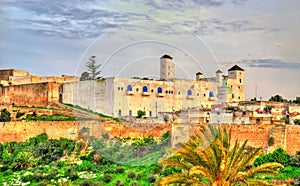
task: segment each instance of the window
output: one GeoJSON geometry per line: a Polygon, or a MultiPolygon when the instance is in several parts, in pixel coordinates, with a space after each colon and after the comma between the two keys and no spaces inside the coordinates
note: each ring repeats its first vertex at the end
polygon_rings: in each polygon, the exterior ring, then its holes
{"type": "Polygon", "coordinates": [[[232,93],[232,98],[234,98],[234,93],[232,93]]]}
{"type": "Polygon", "coordinates": [[[118,112],[118,116],[121,116],[121,109],[119,109],[118,112]]]}
{"type": "Polygon", "coordinates": [[[238,99],[240,99],[240,96],[238,96],[238,99]]]}
{"type": "Polygon", "coordinates": [[[120,87],[118,87],[118,90],[120,90],[120,87]]]}
{"type": "Polygon", "coordinates": [[[123,87],[121,87],[121,91],[123,91],[123,87]]]}
{"type": "Polygon", "coordinates": [[[148,92],[148,90],[147,86],[143,86],[143,92],[148,92]]]}
{"type": "Polygon", "coordinates": [[[238,86],[238,89],[240,89],[240,86],[238,86]]]}
{"type": "Polygon", "coordinates": [[[127,86],[127,91],[132,91],[132,86],[130,85],[127,86]]]}
{"type": "Polygon", "coordinates": [[[242,83],[242,80],[240,79],[239,78],[239,82],[242,83]]]}
{"type": "Polygon", "coordinates": [[[168,91],[166,89],[165,93],[168,94],[168,91]]]}
{"type": "Polygon", "coordinates": [[[192,94],[192,90],[188,90],[187,92],[188,96],[191,96],[192,94]]]}
{"type": "Polygon", "coordinates": [[[151,90],[152,94],[154,91],[152,88],[151,90]]]}
{"type": "Polygon", "coordinates": [[[179,90],[178,93],[179,96],[181,94],[179,90]]]}
{"type": "Polygon", "coordinates": [[[152,111],[149,111],[149,117],[152,117],[152,111]]]}
{"type": "Polygon", "coordinates": [[[129,110],[129,116],[132,116],[132,110],[129,110]]]}
{"type": "Polygon", "coordinates": [[[136,88],[136,92],[140,91],[138,90],[140,89],[136,88]]]}
{"type": "Polygon", "coordinates": [[[204,97],[206,97],[206,94],[203,94],[204,97]]]}
{"type": "Polygon", "coordinates": [[[158,93],[162,93],[162,88],[160,87],[158,87],[157,91],[158,93]]]}
{"type": "Polygon", "coordinates": [[[199,96],[199,93],[197,93],[197,96],[199,96]]]}
{"type": "Polygon", "coordinates": [[[214,94],[211,90],[209,93],[209,97],[214,97],[214,94]]]}

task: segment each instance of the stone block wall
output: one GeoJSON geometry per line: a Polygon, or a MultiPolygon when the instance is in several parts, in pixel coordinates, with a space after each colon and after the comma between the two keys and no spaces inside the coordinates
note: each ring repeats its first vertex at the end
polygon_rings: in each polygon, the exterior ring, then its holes
{"type": "MultiPolygon", "coordinates": [[[[111,136],[137,138],[146,137],[150,135],[157,138],[161,137],[166,131],[175,132],[178,138],[186,139],[187,136],[192,134],[199,129],[198,125],[185,124],[183,128],[181,124],[172,126],[171,124],[140,124],[118,123],[111,121],[102,122],[94,120],[95,121],[71,121],[53,122],[49,121],[33,122],[4,122],[0,123],[0,143],[12,141],[25,141],[32,137],[44,132],[48,134],[49,138],[60,139],[58,138],[63,137],[74,140],[78,138],[79,131],[84,127],[89,128],[90,130],[90,135],[100,138],[102,134],[107,133],[111,136]],[[187,135],[181,134],[179,126],[188,134],[187,135]]],[[[281,147],[287,151],[291,155],[295,154],[300,148],[300,140],[298,139],[300,135],[300,126],[292,125],[220,125],[231,130],[232,138],[232,142],[238,139],[241,142],[248,140],[248,145],[252,147],[263,147],[265,152],[270,152],[279,147],[281,147]],[[275,138],[273,144],[268,145],[269,138],[271,137],[275,138]]]]}

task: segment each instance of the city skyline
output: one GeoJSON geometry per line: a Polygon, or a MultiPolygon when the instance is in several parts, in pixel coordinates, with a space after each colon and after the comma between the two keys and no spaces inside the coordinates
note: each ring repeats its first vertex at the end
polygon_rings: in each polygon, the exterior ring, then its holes
{"type": "Polygon", "coordinates": [[[0,68],[14,68],[28,71],[32,74],[43,75],[59,75],[63,74],[78,75],[82,72],[82,64],[92,55],[96,55],[99,63],[103,64],[103,76],[135,76],[133,75],[156,77],[159,73],[158,66],[160,56],[166,53],[171,55],[174,59],[176,76],[186,78],[194,78],[195,73],[200,71],[209,77],[214,75],[215,70],[220,69],[225,73],[232,65],[237,64],[245,69],[245,87],[246,99],[252,99],[256,94],[258,98],[267,99],[273,95],[279,94],[288,99],[293,99],[300,94],[300,85],[298,81],[300,77],[300,56],[299,52],[300,36],[298,36],[300,29],[297,19],[300,15],[297,9],[300,4],[297,0],[282,1],[232,0],[223,1],[215,0],[196,0],[185,2],[177,0],[173,1],[137,1],[133,0],[123,1],[81,1],[63,2],[57,1],[45,2],[29,0],[23,1],[5,0],[0,3],[0,14],[1,34],[0,39],[1,61],[0,68]]]}

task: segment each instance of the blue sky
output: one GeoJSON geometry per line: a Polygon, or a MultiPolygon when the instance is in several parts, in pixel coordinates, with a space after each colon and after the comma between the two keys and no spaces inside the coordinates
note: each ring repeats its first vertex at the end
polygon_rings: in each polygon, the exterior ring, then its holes
{"type": "Polygon", "coordinates": [[[12,68],[28,70],[31,74],[44,75],[59,75],[63,74],[78,75],[84,70],[83,65],[89,56],[96,55],[98,62],[102,64],[102,75],[107,76],[145,76],[157,78],[159,71],[159,57],[165,53],[169,54],[174,57],[176,76],[184,78],[194,78],[194,74],[199,71],[203,72],[205,76],[214,76],[215,71],[220,69],[225,73],[232,65],[237,64],[246,70],[246,98],[251,98],[255,96],[255,87],[257,87],[257,96],[266,99],[275,94],[279,94],[291,99],[300,96],[300,46],[300,26],[298,22],[300,15],[300,1],[296,0],[196,0],[167,0],[163,1],[157,0],[79,0],[61,1],[55,0],[49,1],[27,0],[1,0],[0,5],[0,52],[0,68],[12,68]]]}

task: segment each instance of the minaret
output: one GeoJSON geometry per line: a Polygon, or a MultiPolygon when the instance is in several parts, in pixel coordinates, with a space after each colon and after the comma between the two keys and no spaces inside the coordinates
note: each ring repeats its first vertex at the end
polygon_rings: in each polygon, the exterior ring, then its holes
{"type": "Polygon", "coordinates": [[[203,78],[203,74],[201,72],[197,72],[196,75],[196,80],[201,80],[203,78]]]}
{"type": "Polygon", "coordinates": [[[160,58],[160,79],[163,80],[173,80],[174,78],[174,67],[173,58],[170,56],[166,54],[164,55],[160,58]]]}
{"type": "Polygon", "coordinates": [[[219,86],[222,86],[223,80],[223,72],[221,70],[217,70],[219,71],[216,71],[216,82],[220,83],[219,84],[219,86]]]}

